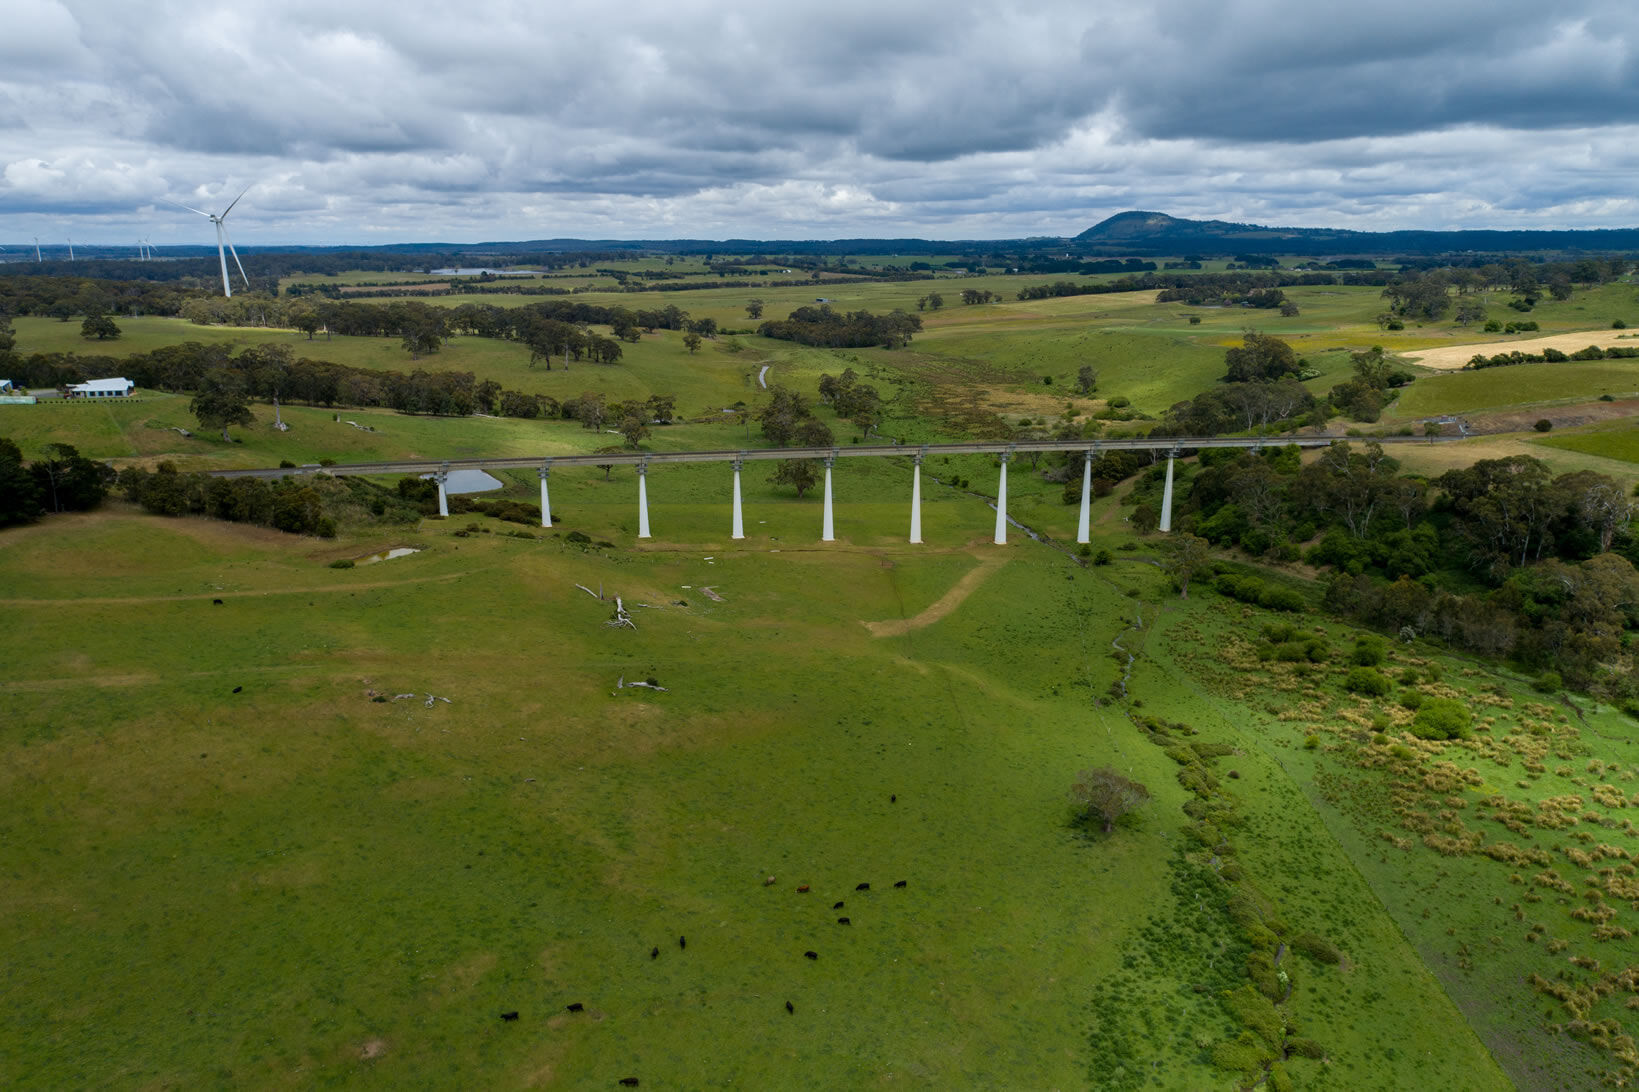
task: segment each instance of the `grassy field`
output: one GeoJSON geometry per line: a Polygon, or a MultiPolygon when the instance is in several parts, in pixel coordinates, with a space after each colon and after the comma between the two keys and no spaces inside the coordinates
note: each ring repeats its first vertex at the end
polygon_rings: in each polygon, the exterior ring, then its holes
{"type": "Polygon", "coordinates": [[[1616,398],[1631,397],[1639,392],[1639,360],[1611,360],[1603,361],[1571,361],[1549,364],[1528,364],[1425,376],[1417,380],[1392,408],[1393,418],[1407,420],[1446,414],[1461,414],[1531,405],[1548,405],[1590,401],[1606,393],[1616,398]]]}
{"type": "Polygon", "coordinates": [[[1620,421],[1572,433],[1544,437],[1536,442],[1544,446],[1617,460],[1628,463],[1639,463],[1639,432],[1631,421],[1620,421]]]}
{"type": "Polygon", "coordinates": [[[459,540],[429,526],[395,539],[429,547],[413,557],[339,573],[323,562],[383,544],[355,540],[296,548],[273,533],[115,513],[17,531],[0,540],[7,614],[3,793],[7,1015],[0,1050],[14,1086],[367,1083],[605,1085],[631,1073],[657,1085],[780,1084],[799,1071],[837,1087],[880,1081],[1066,1086],[1084,1083],[1085,996],[1113,964],[1133,907],[1165,890],[1165,822],[1146,823],[1106,845],[1087,845],[1066,826],[1063,792],[1076,767],[1111,757],[1080,690],[1061,691],[1065,668],[1095,670],[1107,632],[1088,631],[1081,669],[1034,649],[1115,594],[1039,548],[1022,549],[981,584],[951,622],[876,641],[860,622],[915,616],[976,564],[960,547],[913,558],[873,550],[593,553],[491,535],[459,540]],[[604,628],[609,608],[573,588],[577,582],[643,603],[636,632],[604,628]],[[655,677],[669,692],[613,690],[618,677],[655,677]],[[1112,900],[1098,873],[1121,875],[1122,898],[1112,900]],[[376,704],[368,692],[417,696],[376,704]]]}

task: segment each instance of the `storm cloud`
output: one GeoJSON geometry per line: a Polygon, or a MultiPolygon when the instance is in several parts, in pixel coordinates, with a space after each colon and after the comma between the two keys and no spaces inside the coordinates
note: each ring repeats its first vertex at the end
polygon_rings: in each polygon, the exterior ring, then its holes
{"type": "Polygon", "coordinates": [[[0,44],[0,239],[202,240],[199,223],[156,199],[213,207],[254,184],[233,220],[243,242],[367,243],[418,239],[917,236],[967,239],[1074,233],[1116,211],[1143,207],[1182,216],[1353,228],[1606,227],[1639,225],[1639,200],[1629,194],[1639,147],[1639,9],[1620,2],[1445,4],[1389,0],[1373,5],[1247,0],[1128,3],[794,2],[491,3],[429,6],[388,2],[11,0],[0,44]]]}

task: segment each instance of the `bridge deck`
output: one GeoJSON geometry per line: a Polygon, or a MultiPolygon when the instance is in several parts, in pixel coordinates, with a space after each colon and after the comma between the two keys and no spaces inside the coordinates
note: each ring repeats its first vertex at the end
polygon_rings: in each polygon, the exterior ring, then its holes
{"type": "MultiPolygon", "coordinates": [[[[1354,437],[1313,435],[1259,439],[1206,437],[1118,438],[1099,440],[1031,440],[1012,442],[972,442],[919,445],[886,444],[816,447],[724,449],[714,450],[464,458],[441,460],[395,460],[366,463],[211,471],[212,476],[274,478],[300,474],[363,475],[409,474],[472,469],[535,469],[576,466],[657,466],[662,464],[870,457],[1085,452],[1095,455],[1110,451],[1141,450],[1173,452],[1209,448],[1322,447],[1354,437]]],[[[1410,437],[1372,437],[1384,444],[1442,442],[1444,438],[1410,437]]]]}

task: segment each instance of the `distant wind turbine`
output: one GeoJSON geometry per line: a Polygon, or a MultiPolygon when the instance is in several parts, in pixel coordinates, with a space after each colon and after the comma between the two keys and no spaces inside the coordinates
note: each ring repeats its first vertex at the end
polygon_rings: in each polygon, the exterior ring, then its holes
{"type": "Polygon", "coordinates": [[[71,237],[68,237],[67,242],[68,242],[69,256],[71,262],[75,260],[71,237]]]}
{"type": "Polygon", "coordinates": [[[43,261],[40,250],[38,237],[34,237],[34,242],[36,251],[37,263],[43,261]]]}
{"type": "Polygon", "coordinates": [[[168,203],[206,217],[216,226],[220,263],[225,296],[231,298],[231,284],[226,263],[226,252],[232,252],[245,286],[248,290],[249,283],[241,262],[227,234],[224,221],[231,210],[251,187],[247,187],[222,213],[214,215],[167,199],[162,199],[168,203]]]}

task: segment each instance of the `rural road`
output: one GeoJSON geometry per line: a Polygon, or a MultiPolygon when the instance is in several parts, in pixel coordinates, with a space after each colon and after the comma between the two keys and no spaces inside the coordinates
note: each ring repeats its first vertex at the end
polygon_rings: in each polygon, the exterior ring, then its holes
{"type": "Polygon", "coordinates": [[[770,365],[763,365],[758,376],[758,382],[763,389],[767,389],[766,374],[769,369],[770,365]]]}

